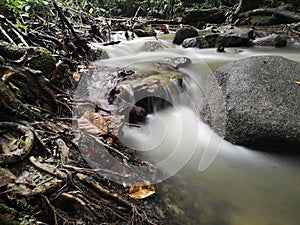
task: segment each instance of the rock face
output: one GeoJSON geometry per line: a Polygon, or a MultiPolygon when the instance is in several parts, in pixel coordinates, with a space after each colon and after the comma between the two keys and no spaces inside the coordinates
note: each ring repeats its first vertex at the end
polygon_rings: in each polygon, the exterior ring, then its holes
{"type": "Polygon", "coordinates": [[[256,148],[268,149],[283,148],[284,150],[290,147],[295,149],[300,143],[300,87],[295,82],[300,80],[300,64],[294,61],[278,56],[255,56],[248,58],[239,60],[228,64],[220,68],[210,76],[206,92],[207,100],[207,104],[203,107],[202,116],[205,121],[209,123],[214,130],[230,142],[246,146],[250,146],[256,148]]]}

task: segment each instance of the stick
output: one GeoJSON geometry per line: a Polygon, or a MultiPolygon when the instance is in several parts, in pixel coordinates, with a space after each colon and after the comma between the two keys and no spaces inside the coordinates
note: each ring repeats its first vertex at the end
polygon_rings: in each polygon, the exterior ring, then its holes
{"type": "Polygon", "coordinates": [[[13,40],[12,38],[11,40],[11,38],[2,27],[0,24],[0,30],[7,39],[8,39],[11,44],[16,45],[16,44],[13,40]]]}
{"type": "Polygon", "coordinates": [[[71,25],[66,17],[65,17],[60,9],[56,3],[55,0],[53,2],[53,4],[54,6],[56,10],[57,10],[60,17],[62,21],[62,23],[65,23],[70,31],[71,31],[72,34],[75,38],[79,38],[75,31],[71,25]]]}
{"type": "Polygon", "coordinates": [[[0,19],[6,23],[11,27],[14,32],[18,37],[23,44],[27,47],[29,47],[29,45],[25,40],[23,37],[29,38],[26,36],[28,35],[26,35],[17,27],[11,22],[7,19],[1,14],[0,15],[0,19]]]}
{"type": "Polygon", "coordinates": [[[55,167],[51,165],[47,164],[48,165],[44,164],[43,164],[37,160],[34,156],[30,156],[29,159],[33,165],[42,170],[48,173],[63,179],[65,179],[67,178],[67,174],[66,174],[55,167]]]}
{"type": "Polygon", "coordinates": [[[118,154],[120,155],[127,160],[131,159],[130,158],[122,153],[118,150],[106,144],[99,139],[99,138],[89,134],[85,134],[92,138],[97,142],[113,151],[118,154]]]}

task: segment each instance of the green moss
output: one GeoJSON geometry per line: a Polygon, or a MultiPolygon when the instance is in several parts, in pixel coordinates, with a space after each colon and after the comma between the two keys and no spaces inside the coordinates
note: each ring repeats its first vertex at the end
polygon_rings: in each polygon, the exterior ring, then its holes
{"type": "Polygon", "coordinates": [[[174,71],[161,71],[151,70],[153,71],[149,71],[142,73],[136,73],[135,76],[136,79],[142,79],[146,78],[150,80],[151,79],[169,79],[167,80],[178,78],[183,78],[184,75],[182,73],[174,71]]]}
{"type": "Polygon", "coordinates": [[[159,73],[152,75],[147,78],[152,79],[169,79],[167,80],[174,79],[183,78],[183,74],[178,72],[172,71],[162,71],[162,72],[160,71],[159,73]]]}
{"type": "Polygon", "coordinates": [[[3,42],[1,43],[0,44],[0,54],[3,58],[12,59],[10,60],[15,60],[19,59],[24,55],[27,50],[27,48],[23,47],[16,46],[3,42]]]}
{"type": "Polygon", "coordinates": [[[28,61],[27,66],[33,69],[42,71],[44,75],[47,75],[51,73],[51,72],[55,67],[55,65],[56,61],[51,52],[44,48],[35,48],[34,51],[37,56],[34,57],[28,61]]]}
{"type": "Polygon", "coordinates": [[[251,24],[254,25],[258,26],[261,25],[272,25],[276,20],[277,19],[273,16],[256,16],[251,19],[251,24]]]}

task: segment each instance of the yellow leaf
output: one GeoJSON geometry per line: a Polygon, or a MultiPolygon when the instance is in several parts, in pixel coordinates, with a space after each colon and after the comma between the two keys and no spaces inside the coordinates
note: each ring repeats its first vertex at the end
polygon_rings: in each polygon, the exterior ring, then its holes
{"type": "Polygon", "coordinates": [[[94,13],[93,12],[93,8],[90,8],[89,11],[90,14],[94,13]]]}
{"type": "Polygon", "coordinates": [[[300,85],[300,81],[298,81],[294,82],[298,85],[300,85]]]}
{"type": "Polygon", "coordinates": [[[143,199],[150,196],[155,193],[155,189],[154,186],[151,185],[149,181],[145,181],[143,182],[138,182],[131,187],[129,192],[129,196],[135,199],[143,199]]]}

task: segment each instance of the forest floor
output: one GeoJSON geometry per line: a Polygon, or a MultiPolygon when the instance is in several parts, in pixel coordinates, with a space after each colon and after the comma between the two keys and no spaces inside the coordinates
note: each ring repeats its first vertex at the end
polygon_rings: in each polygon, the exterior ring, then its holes
{"type": "Polygon", "coordinates": [[[7,11],[5,15],[0,14],[0,91],[1,95],[0,106],[0,139],[1,143],[0,166],[0,224],[161,224],[166,216],[163,204],[157,194],[151,180],[143,180],[143,174],[157,176],[158,170],[154,165],[139,158],[134,150],[127,148],[118,141],[117,134],[124,125],[122,118],[112,115],[110,111],[92,103],[75,102],[73,97],[81,76],[88,76],[93,67],[89,65],[91,61],[106,57],[105,51],[93,48],[90,43],[97,42],[104,44],[117,44],[110,40],[111,33],[115,30],[126,32],[127,19],[112,19],[108,22],[106,18],[95,18],[83,12],[64,8],[54,5],[53,15],[45,18],[38,15],[21,18],[27,27],[15,26],[16,18],[7,11]],[[107,155],[111,155],[119,161],[121,166],[117,171],[100,165],[96,168],[90,166],[96,157],[105,161],[107,155]],[[130,170],[130,165],[141,166],[141,174],[133,174],[130,170]],[[73,118],[74,110],[82,110],[77,118],[73,118]],[[117,127],[111,127],[112,123],[117,123],[117,127]]]}

